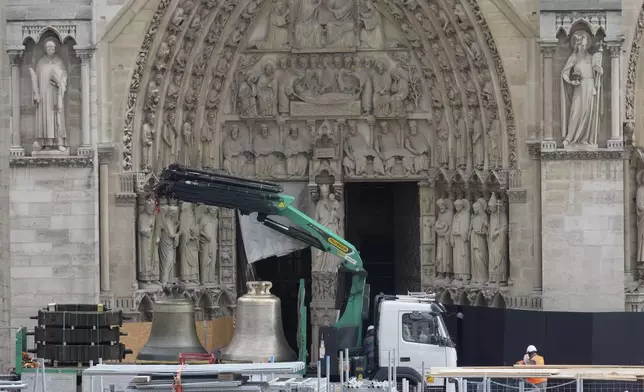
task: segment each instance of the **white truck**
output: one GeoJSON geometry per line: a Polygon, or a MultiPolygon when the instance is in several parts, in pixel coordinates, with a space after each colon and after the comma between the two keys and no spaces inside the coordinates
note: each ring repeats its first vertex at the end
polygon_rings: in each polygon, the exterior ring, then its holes
{"type": "MultiPolygon", "coordinates": [[[[443,318],[447,313],[445,307],[436,300],[435,295],[422,292],[403,295],[377,295],[373,304],[376,336],[375,348],[376,356],[376,370],[372,378],[376,380],[388,380],[388,362],[391,357],[391,365],[396,367],[396,378],[399,383],[404,378],[419,387],[425,381],[425,390],[455,392],[456,384],[446,379],[434,379],[429,376],[429,368],[434,367],[457,367],[457,356],[455,344],[449,334],[443,318]]],[[[461,313],[456,316],[462,318],[461,313]]]]}

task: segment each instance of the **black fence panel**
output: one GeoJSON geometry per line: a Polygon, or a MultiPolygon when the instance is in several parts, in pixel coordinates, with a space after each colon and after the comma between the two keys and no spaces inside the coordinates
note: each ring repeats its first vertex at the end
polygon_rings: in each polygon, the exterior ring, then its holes
{"type": "Polygon", "coordinates": [[[548,364],[585,365],[644,365],[644,313],[612,312],[606,313],[557,312],[529,311],[454,305],[446,306],[449,314],[445,319],[450,334],[457,346],[458,366],[510,366],[522,359],[528,345],[535,345],[548,364]],[[455,316],[458,311],[464,314],[462,320],[455,316]]]}

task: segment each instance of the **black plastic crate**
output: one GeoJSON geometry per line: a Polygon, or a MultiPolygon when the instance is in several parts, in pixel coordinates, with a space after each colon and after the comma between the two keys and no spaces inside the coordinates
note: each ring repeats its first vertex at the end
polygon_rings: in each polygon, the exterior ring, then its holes
{"type": "Polygon", "coordinates": [[[50,344],[86,344],[91,345],[92,343],[96,344],[105,343],[119,343],[121,334],[119,327],[103,328],[98,328],[94,329],[88,328],[78,328],[78,329],[50,327],[41,327],[39,326],[34,328],[34,341],[50,344]]]}
{"type": "Polygon", "coordinates": [[[112,345],[55,345],[36,343],[36,350],[30,350],[39,357],[47,360],[56,361],[59,363],[88,363],[93,360],[96,364],[100,358],[105,361],[110,360],[123,360],[127,354],[131,354],[132,350],[126,349],[123,343],[112,345]]]}
{"type": "Polygon", "coordinates": [[[103,311],[99,312],[95,311],[57,311],[39,310],[37,318],[39,326],[51,327],[78,328],[99,328],[113,326],[122,326],[123,322],[123,312],[119,310],[103,311]]]}

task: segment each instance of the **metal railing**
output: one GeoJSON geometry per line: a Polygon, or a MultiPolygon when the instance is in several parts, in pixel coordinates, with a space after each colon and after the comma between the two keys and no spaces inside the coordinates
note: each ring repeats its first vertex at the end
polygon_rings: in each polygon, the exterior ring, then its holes
{"type": "Polygon", "coordinates": [[[558,378],[548,378],[545,384],[533,384],[522,378],[456,378],[452,379],[456,382],[458,392],[644,392],[644,382],[641,380],[622,380],[616,379],[598,380],[593,377],[593,379],[585,379],[583,375],[574,379],[558,378]]]}

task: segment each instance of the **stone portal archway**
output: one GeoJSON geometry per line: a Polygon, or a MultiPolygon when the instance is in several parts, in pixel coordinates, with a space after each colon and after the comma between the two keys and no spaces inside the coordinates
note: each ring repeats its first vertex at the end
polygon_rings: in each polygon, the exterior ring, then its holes
{"type": "MultiPolygon", "coordinates": [[[[434,278],[434,205],[437,197],[475,201],[490,194],[463,192],[470,184],[480,183],[495,191],[506,185],[510,170],[517,170],[515,121],[503,66],[493,39],[476,0],[346,0],[316,3],[306,0],[161,0],[145,37],[128,92],[124,126],[123,171],[145,173],[149,178],[171,162],[223,169],[233,174],[307,185],[316,204],[315,217],[341,235],[344,227],[343,216],[327,212],[341,202],[345,181],[418,181],[421,185],[421,255],[423,286],[434,278]],[[437,194],[433,187],[436,183],[443,193],[437,194]]],[[[235,286],[235,220],[232,211],[219,211],[219,285],[235,286]]],[[[313,252],[313,315],[333,314],[335,272],[325,258],[313,252]]]]}

